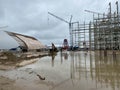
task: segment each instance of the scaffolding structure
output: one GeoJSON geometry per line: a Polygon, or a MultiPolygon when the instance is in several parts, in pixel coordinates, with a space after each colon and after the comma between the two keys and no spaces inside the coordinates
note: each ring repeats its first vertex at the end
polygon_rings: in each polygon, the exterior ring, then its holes
{"type": "MultiPolygon", "coordinates": [[[[100,84],[101,88],[104,87],[104,88],[107,87],[105,88],[111,87],[112,89],[110,90],[116,90],[116,88],[120,89],[120,78],[119,80],[120,74],[119,68],[120,66],[120,59],[119,61],[120,55],[108,55],[107,57],[103,54],[105,53],[100,53],[97,51],[94,52],[96,53],[90,53],[92,52],[85,54],[86,53],[81,53],[82,51],[80,52],[70,52],[71,60],[71,74],[70,74],[72,79],[80,80],[81,81],[83,79],[87,81],[88,83],[88,80],[92,80],[90,81],[92,82],[96,81],[95,82],[96,89],[97,87],[98,89],[100,84]]],[[[77,83],[79,83],[78,81],[77,83]]]]}
{"type": "Polygon", "coordinates": [[[79,22],[73,22],[71,28],[72,33],[71,37],[72,35],[72,40],[73,46],[76,46],[80,48],[80,49],[85,48],[89,48],[89,24],[86,24],[84,21],[84,24],[80,24],[79,22]]]}
{"type": "Polygon", "coordinates": [[[120,14],[118,12],[118,2],[116,2],[117,9],[113,14],[111,11],[111,3],[109,3],[109,11],[107,15],[103,14],[104,15],[99,15],[99,13],[97,19],[95,16],[94,21],[93,25],[94,23],[94,38],[95,36],[94,41],[95,51],[96,49],[101,50],[119,50],[120,48],[120,22],[119,17],[120,19],[120,14]]]}
{"type": "Polygon", "coordinates": [[[106,14],[103,13],[103,14],[98,13],[98,15],[93,17],[93,21],[88,24],[84,22],[83,24],[78,23],[80,22],[71,23],[71,34],[72,32],[71,37],[73,47],[74,46],[78,46],[80,49],[85,48],[83,49],[89,48],[91,50],[120,50],[120,17],[118,5],[118,0],[116,3],[116,11],[114,12],[112,12],[111,7],[111,3],[109,3],[109,6],[108,13],[106,14]]]}
{"type": "Polygon", "coordinates": [[[93,22],[90,22],[89,25],[89,50],[94,50],[95,49],[94,45],[95,47],[94,36],[94,26],[93,22]]]}

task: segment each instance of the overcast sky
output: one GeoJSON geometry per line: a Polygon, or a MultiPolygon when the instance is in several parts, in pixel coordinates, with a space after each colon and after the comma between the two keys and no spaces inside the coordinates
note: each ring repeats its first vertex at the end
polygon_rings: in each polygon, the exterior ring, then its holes
{"type": "Polygon", "coordinates": [[[0,0],[0,26],[3,26],[8,25],[8,27],[3,29],[5,30],[14,32],[29,35],[35,37],[40,40],[43,44],[47,44],[48,46],[52,42],[56,44],[61,44],[63,43],[63,39],[66,38],[69,40],[69,29],[68,24],[50,15],[48,15],[48,12],[50,12],[66,20],[67,21],[69,21],[71,15],[73,15],[73,17],[72,21],[78,21],[81,23],[85,22],[84,21],[88,22],[88,21],[92,20],[92,14],[90,13],[85,12],[84,10],[89,10],[102,13],[108,11],[108,5],[110,1],[112,3],[112,7],[115,7],[115,4],[116,0],[0,0]]]}

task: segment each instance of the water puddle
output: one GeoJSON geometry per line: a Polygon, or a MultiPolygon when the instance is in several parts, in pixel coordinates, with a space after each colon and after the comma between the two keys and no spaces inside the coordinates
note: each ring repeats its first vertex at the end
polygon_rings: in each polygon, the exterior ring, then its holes
{"type": "Polygon", "coordinates": [[[74,52],[60,52],[53,56],[47,56],[42,58],[38,58],[38,61],[29,65],[15,69],[14,69],[7,71],[0,71],[0,76],[8,77],[13,80],[15,80],[15,84],[14,85],[20,88],[22,88],[22,90],[28,90],[26,89],[33,90],[57,90],[120,90],[120,55],[118,54],[112,55],[111,53],[106,55],[105,56],[103,52],[99,52],[87,51],[89,52],[81,51],[78,51],[74,52]],[[45,76],[45,80],[40,80],[40,79],[37,75],[37,74],[41,76],[43,79],[45,76]]]}

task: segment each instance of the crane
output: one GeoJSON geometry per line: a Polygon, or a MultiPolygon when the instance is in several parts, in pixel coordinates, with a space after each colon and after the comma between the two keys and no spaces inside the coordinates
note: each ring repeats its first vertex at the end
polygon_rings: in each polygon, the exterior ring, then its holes
{"type": "Polygon", "coordinates": [[[69,22],[53,14],[49,12],[47,13],[53,16],[62,21],[69,24],[69,22]]]}
{"type": "Polygon", "coordinates": [[[103,14],[101,13],[88,10],[85,10],[85,12],[87,12],[95,14],[108,16],[108,15],[103,14]]]}
{"type": "Polygon", "coordinates": [[[49,12],[47,13],[51,15],[64,22],[70,24],[72,20],[72,14],[69,22],[53,14],[49,12]]]}
{"type": "Polygon", "coordinates": [[[67,21],[62,18],[57,16],[50,12],[47,13],[58,19],[68,24],[69,24],[69,28],[70,38],[70,45],[73,46],[73,43],[71,33],[72,35],[71,30],[72,18],[73,17],[72,14],[69,21],[67,21]]]}

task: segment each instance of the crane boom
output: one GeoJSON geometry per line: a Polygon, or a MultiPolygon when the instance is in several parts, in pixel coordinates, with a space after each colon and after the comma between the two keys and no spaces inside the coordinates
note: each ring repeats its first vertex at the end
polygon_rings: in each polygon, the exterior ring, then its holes
{"type": "Polygon", "coordinates": [[[72,23],[72,14],[69,21],[67,21],[53,14],[49,12],[47,13],[58,19],[68,24],[69,24],[69,28],[70,38],[70,45],[73,46],[73,40],[71,32],[72,32],[71,27],[72,29],[71,23],[72,25],[71,21],[72,23]]]}
{"type": "MultiPolygon", "coordinates": [[[[88,10],[85,10],[85,12],[87,12],[95,14],[104,15],[104,14],[92,11],[88,10]]],[[[107,16],[106,14],[105,16],[107,16]]]]}
{"type": "Polygon", "coordinates": [[[49,12],[47,13],[55,17],[60,20],[69,24],[69,22],[53,14],[49,12]]]}

